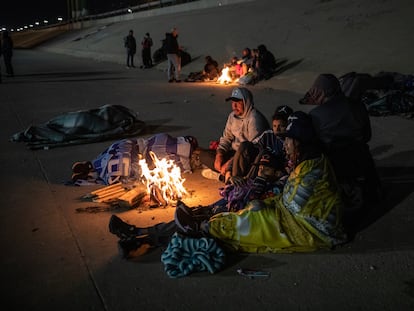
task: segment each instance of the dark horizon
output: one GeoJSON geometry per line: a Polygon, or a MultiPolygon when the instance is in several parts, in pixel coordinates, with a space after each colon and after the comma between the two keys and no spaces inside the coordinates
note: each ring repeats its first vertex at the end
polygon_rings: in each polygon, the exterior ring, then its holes
{"type": "Polygon", "coordinates": [[[33,25],[37,22],[44,26],[43,20],[47,20],[49,25],[58,23],[58,17],[62,17],[63,21],[67,21],[70,17],[68,11],[68,7],[74,7],[76,2],[77,2],[80,11],[84,10],[87,15],[93,15],[119,9],[125,7],[134,6],[141,2],[146,2],[141,0],[73,0],[71,5],[69,0],[45,0],[36,2],[36,6],[25,7],[26,4],[18,1],[7,1],[2,6],[2,10],[0,10],[0,28],[13,29],[17,29],[26,26],[33,25]]]}

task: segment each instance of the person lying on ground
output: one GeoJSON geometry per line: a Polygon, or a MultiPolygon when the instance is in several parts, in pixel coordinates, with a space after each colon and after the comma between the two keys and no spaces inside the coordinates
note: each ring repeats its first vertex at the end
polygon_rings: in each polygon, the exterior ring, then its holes
{"type": "Polygon", "coordinates": [[[73,174],[71,179],[74,183],[79,185],[93,183],[99,183],[109,185],[118,182],[127,183],[135,181],[140,178],[140,172],[139,163],[140,157],[144,158],[150,167],[152,166],[152,158],[150,152],[153,152],[158,159],[165,158],[171,160],[185,173],[191,173],[197,165],[194,155],[198,147],[197,139],[193,136],[182,136],[174,137],[166,133],[159,133],[152,136],[144,138],[130,138],[117,141],[112,144],[94,159],[90,161],[75,162],[72,167],[73,174]]]}

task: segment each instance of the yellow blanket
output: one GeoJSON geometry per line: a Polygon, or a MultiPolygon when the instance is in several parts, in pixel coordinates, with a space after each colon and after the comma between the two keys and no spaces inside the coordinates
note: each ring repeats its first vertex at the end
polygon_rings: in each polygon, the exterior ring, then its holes
{"type": "Polygon", "coordinates": [[[220,240],[227,246],[235,250],[252,253],[301,252],[313,251],[320,248],[328,248],[346,241],[346,236],[343,230],[341,221],[342,217],[343,206],[335,179],[330,165],[326,158],[323,156],[319,158],[304,161],[298,165],[288,178],[282,194],[262,201],[257,200],[249,202],[246,208],[237,212],[221,213],[214,216],[209,220],[209,231],[212,236],[220,240]]]}

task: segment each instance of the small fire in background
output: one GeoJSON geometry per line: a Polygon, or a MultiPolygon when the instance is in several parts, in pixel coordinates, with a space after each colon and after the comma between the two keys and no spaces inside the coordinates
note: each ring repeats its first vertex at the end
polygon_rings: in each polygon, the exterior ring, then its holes
{"type": "Polygon", "coordinates": [[[217,83],[224,84],[232,83],[237,81],[233,81],[229,73],[230,68],[228,67],[224,67],[220,76],[217,80],[217,83]]]}
{"type": "Polygon", "coordinates": [[[139,164],[141,169],[141,177],[143,177],[143,181],[146,185],[148,194],[161,206],[166,206],[173,200],[178,200],[189,193],[182,184],[186,181],[181,176],[181,168],[175,165],[173,160],[162,159],[158,159],[154,152],[149,152],[154,164],[154,169],[149,169],[148,165],[144,159],[139,160],[139,164]]]}

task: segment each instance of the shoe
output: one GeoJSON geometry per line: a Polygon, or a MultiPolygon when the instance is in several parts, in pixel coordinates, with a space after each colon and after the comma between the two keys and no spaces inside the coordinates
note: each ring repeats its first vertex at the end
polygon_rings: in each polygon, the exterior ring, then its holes
{"type": "Polygon", "coordinates": [[[207,168],[201,171],[202,176],[205,178],[209,179],[216,180],[220,181],[220,176],[222,175],[216,171],[211,170],[213,169],[207,168]]]}
{"type": "Polygon", "coordinates": [[[120,254],[123,259],[126,259],[131,256],[129,256],[131,252],[136,250],[142,245],[142,241],[141,240],[134,237],[130,238],[125,238],[118,241],[118,249],[120,254]]]}
{"type": "Polygon", "coordinates": [[[180,83],[181,82],[180,78],[179,80],[176,80],[176,83],[180,83]]]}
{"type": "Polygon", "coordinates": [[[193,237],[198,237],[205,236],[201,229],[201,224],[205,219],[202,220],[198,219],[192,215],[191,209],[182,202],[178,200],[174,218],[175,222],[178,228],[178,232],[185,235],[193,237]]]}
{"type": "Polygon", "coordinates": [[[169,79],[168,82],[171,83],[175,80],[172,79],[169,79]]]}
{"type": "Polygon", "coordinates": [[[89,161],[85,161],[83,162],[75,162],[72,166],[72,170],[74,174],[82,173],[86,173],[87,174],[90,172],[94,171],[94,169],[92,163],[89,161]]]}
{"type": "Polygon", "coordinates": [[[130,238],[134,238],[141,235],[141,229],[133,225],[131,225],[123,221],[118,217],[116,215],[112,215],[109,222],[109,231],[113,234],[117,235],[119,238],[123,239],[130,238]]]}

